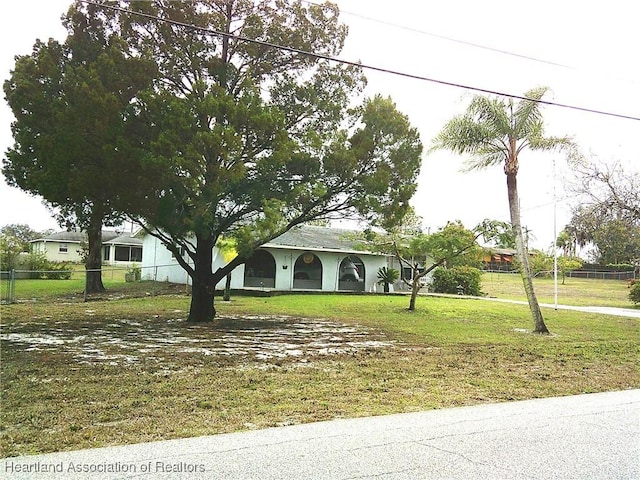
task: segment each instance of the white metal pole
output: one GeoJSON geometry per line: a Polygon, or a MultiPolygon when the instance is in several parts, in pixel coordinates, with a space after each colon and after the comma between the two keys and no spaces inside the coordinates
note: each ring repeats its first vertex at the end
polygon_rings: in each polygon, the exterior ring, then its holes
{"type": "Polygon", "coordinates": [[[554,265],[554,300],[555,310],[559,309],[558,308],[558,268],[557,243],[557,208],[556,185],[555,158],[553,160],[553,203],[554,207],[553,220],[553,237],[554,265]]]}

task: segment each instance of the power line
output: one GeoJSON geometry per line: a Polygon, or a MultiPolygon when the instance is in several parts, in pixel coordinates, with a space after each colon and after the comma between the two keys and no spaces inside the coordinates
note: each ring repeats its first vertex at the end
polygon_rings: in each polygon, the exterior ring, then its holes
{"type": "Polygon", "coordinates": [[[342,64],[359,67],[364,69],[406,78],[428,82],[477,92],[520,100],[530,101],[541,104],[601,115],[631,120],[640,121],[639,117],[572,105],[540,99],[534,99],[521,95],[512,94],[463,84],[390,69],[348,60],[341,59],[318,53],[310,52],[287,46],[250,38],[210,28],[206,28],[173,20],[161,18],[153,15],[133,11],[113,6],[100,4],[89,0],[78,0],[82,3],[93,5],[99,8],[103,8],[134,15],[209,34],[246,42],[320,59],[342,64]]]}
{"type": "MultiPolygon", "coordinates": [[[[402,30],[427,36],[463,45],[513,57],[570,70],[577,73],[586,73],[592,76],[596,75],[619,81],[633,85],[637,82],[628,78],[618,77],[613,77],[609,75],[603,76],[601,69],[591,68],[583,68],[538,58],[480,44],[430,32],[423,30],[371,17],[358,13],[348,11],[340,9],[340,12],[351,16],[357,18],[402,30]]],[[[325,5],[309,0],[298,0],[302,2],[320,7],[325,7],[325,5]]]]}
{"type": "MultiPolygon", "coordinates": [[[[424,35],[443,40],[493,52],[545,64],[572,70],[577,70],[576,67],[571,66],[517,53],[480,44],[430,32],[423,30],[378,19],[361,14],[340,9],[340,12],[357,18],[407,31],[424,35]]],[[[299,0],[305,3],[321,7],[325,5],[309,0],[299,0]]]]}

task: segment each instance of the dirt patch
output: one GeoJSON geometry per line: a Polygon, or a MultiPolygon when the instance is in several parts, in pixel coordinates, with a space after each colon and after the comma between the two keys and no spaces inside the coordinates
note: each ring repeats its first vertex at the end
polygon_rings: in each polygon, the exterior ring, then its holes
{"type": "MultiPolygon", "coordinates": [[[[304,362],[319,356],[353,354],[365,350],[391,348],[396,343],[371,329],[324,320],[295,318],[280,316],[244,316],[219,318],[214,325],[190,325],[181,319],[167,321],[154,318],[146,320],[133,320],[123,319],[100,322],[90,320],[83,322],[56,322],[52,325],[38,323],[23,327],[14,324],[9,332],[5,328],[0,339],[26,351],[53,351],[69,355],[77,362],[85,364],[104,363],[111,365],[134,366],[144,361],[161,364],[166,368],[172,363],[172,358],[188,356],[201,361],[222,360],[235,363],[258,362],[269,362],[286,359],[304,362]]],[[[92,312],[87,310],[86,314],[91,317],[92,312]]]]}

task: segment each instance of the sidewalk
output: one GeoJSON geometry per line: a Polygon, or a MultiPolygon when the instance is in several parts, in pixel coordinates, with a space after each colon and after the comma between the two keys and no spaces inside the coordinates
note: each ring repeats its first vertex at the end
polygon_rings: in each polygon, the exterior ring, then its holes
{"type": "Polygon", "coordinates": [[[366,418],[341,420],[204,437],[6,459],[0,460],[0,477],[10,479],[276,479],[280,480],[297,479],[466,479],[640,479],[640,390],[625,391],[523,401],[366,418]]]}
{"type": "MultiPolygon", "coordinates": [[[[557,309],[580,311],[587,313],[593,313],[617,316],[621,316],[635,318],[640,318],[640,309],[612,307],[598,306],[580,306],[564,305],[558,304],[557,309]]],[[[529,304],[525,301],[507,300],[491,298],[487,298],[487,300],[509,303],[515,303],[525,305],[529,304]]],[[[556,308],[556,305],[552,304],[543,304],[539,307],[548,308],[556,308]]]]}
{"type": "MultiPolygon", "coordinates": [[[[640,318],[640,309],[599,306],[577,306],[557,304],[559,305],[540,303],[540,307],[547,308],[581,311],[587,313],[594,313],[635,318],[640,318]]],[[[527,301],[505,299],[492,297],[462,296],[465,298],[471,299],[524,305],[528,305],[527,301]]],[[[442,294],[427,292],[420,295],[431,296],[436,296],[456,298],[460,298],[460,296],[449,294],[442,294]]]]}

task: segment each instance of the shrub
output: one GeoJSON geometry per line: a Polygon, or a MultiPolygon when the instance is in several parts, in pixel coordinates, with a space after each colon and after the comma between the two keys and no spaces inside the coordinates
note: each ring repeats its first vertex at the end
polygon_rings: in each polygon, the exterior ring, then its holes
{"type": "Polygon", "coordinates": [[[460,294],[476,296],[481,296],[481,271],[476,268],[465,266],[461,266],[448,269],[443,267],[439,267],[434,271],[432,284],[431,286],[433,291],[439,293],[460,294]]]}
{"type": "Polygon", "coordinates": [[[0,264],[2,270],[7,271],[18,268],[20,254],[22,253],[22,246],[20,242],[16,237],[9,235],[0,235],[0,264]]]}
{"type": "Polygon", "coordinates": [[[553,257],[542,252],[537,252],[529,258],[529,265],[532,273],[537,274],[547,275],[553,271],[554,260],[553,257]]]}
{"type": "Polygon", "coordinates": [[[29,276],[33,279],[39,279],[43,277],[43,271],[48,269],[50,263],[47,259],[45,253],[33,252],[28,254],[24,263],[23,267],[30,272],[29,276]]]}
{"type": "Polygon", "coordinates": [[[623,272],[632,271],[634,270],[634,265],[629,263],[622,263],[620,264],[608,264],[606,265],[606,269],[613,271],[619,271],[623,272]]]}
{"type": "Polygon", "coordinates": [[[629,300],[635,304],[640,304],[640,282],[636,282],[631,286],[630,290],[629,295],[629,300]]]}
{"type": "Polygon", "coordinates": [[[377,276],[379,280],[377,283],[384,286],[384,292],[387,293],[389,292],[389,285],[395,283],[399,278],[399,271],[392,268],[382,267],[377,271],[377,276]]]}
{"type": "Polygon", "coordinates": [[[45,278],[49,279],[58,280],[66,280],[70,279],[73,273],[73,268],[66,262],[48,262],[46,266],[46,270],[44,273],[45,278]]]}
{"type": "Polygon", "coordinates": [[[127,268],[127,272],[125,274],[125,280],[128,282],[140,281],[141,279],[141,267],[134,263],[135,264],[133,264],[127,268]]]}
{"type": "Polygon", "coordinates": [[[437,293],[457,293],[457,283],[455,280],[452,270],[443,267],[439,267],[434,270],[431,285],[431,290],[437,293]]]}

